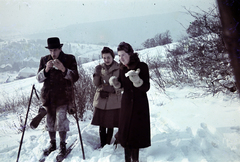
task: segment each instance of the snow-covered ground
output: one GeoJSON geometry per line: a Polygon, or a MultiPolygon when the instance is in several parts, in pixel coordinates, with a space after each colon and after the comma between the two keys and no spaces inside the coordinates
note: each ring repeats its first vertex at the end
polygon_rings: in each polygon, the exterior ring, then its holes
{"type": "MultiPolygon", "coordinates": [[[[151,87],[148,93],[151,121],[151,139],[152,145],[144,149],[140,149],[140,162],[165,162],[169,161],[178,162],[240,162],[240,99],[236,96],[227,96],[220,94],[215,96],[209,95],[203,95],[204,91],[200,89],[186,86],[182,88],[171,87],[167,88],[165,93],[161,93],[154,87],[154,83],[151,82],[151,87]]],[[[84,116],[84,120],[79,122],[81,131],[86,159],[82,160],[82,153],[80,141],[67,158],[65,162],[124,162],[124,150],[120,145],[116,148],[112,145],[106,145],[103,149],[98,149],[100,142],[98,131],[98,127],[91,125],[92,111],[87,111],[84,116]]],[[[17,134],[15,129],[9,125],[15,121],[17,122],[17,114],[0,115],[0,161],[7,162],[12,162],[16,161],[20,141],[22,134],[17,134]]],[[[42,153],[42,150],[48,146],[49,142],[48,132],[44,131],[44,125],[40,125],[36,130],[27,129],[25,133],[19,161],[22,162],[37,162],[42,153]]],[[[34,84],[38,90],[43,85],[36,82],[35,76],[27,79],[17,80],[8,83],[0,84],[0,102],[4,100],[6,95],[10,95],[15,93],[21,91],[27,95],[30,95],[32,85],[34,84]]],[[[75,119],[69,115],[70,122],[70,132],[68,132],[67,145],[71,144],[72,141],[79,138],[77,126],[75,119]]],[[[59,150],[56,150],[47,157],[46,162],[53,162],[59,150]]],[[[160,48],[151,49],[153,53],[160,50],[160,48]]],[[[84,67],[91,68],[91,63],[87,63],[84,67]]],[[[57,135],[57,145],[59,148],[59,139],[57,135]]],[[[115,127],[115,133],[118,131],[115,127]]],[[[28,119],[28,126],[30,121],[28,119]]]]}

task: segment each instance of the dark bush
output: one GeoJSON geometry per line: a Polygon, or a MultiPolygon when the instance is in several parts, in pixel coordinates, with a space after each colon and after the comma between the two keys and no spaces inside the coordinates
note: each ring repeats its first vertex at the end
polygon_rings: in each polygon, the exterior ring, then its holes
{"type": "Polygon", "coordinates": [[[153,38],[148,39],[144,42],[142,43],[143,47],[148,48],[154,47],[167,44],[172,43],[172,39],[170,33],[170,32],[168,29],[166,32],[159,34],[155,35],[155,37],[153,38]]]}

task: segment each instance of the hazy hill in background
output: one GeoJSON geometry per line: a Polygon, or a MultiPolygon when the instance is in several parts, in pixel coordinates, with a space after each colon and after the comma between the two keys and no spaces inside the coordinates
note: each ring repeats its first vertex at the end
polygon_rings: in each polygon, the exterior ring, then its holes
{"type": "MultiPolygon", "coordinates": [[[[46,31],[42,33],[29,34],[24,36],[13,37],[10,39],[4,37],[2,42],[0,42],[0,63],[1,65],[0,72],[12,71],[17,72],[27,67],[32,68],[38,68],[39,61],[22,61],[25,59],[29,60],[30,56],[39,60],[43,56],[50,53],[45,47],[47,44],[47,38],[53,36],[58,36],[63,44],[63,51],[67,53],[71,53],[75,55],[79,63],[83,63],[99,59],[100,53],[103,46],[108,46],[115,50],[117,46],[121,41],[125,41],[131,44],[135,50],[142,48],[141,44],[148,39],[152,38],[157,34],[162,33],[169,29],[173,41],[177,41],[182,36],[186,34],[186,29],[193,18],[187,14],[182,12],[171,13],[158,15],[152,15],[140,17],[136,17],[103,21],[81,24],[75,24],[56,30],[46,31]]],[[[15,78],[9,77],[0,79],[0,83],[4,82],[8,82],[15,78]]]]}
{"type": "Polygon", "coordinates": [[[183,28],[185,27],[187,28],[193,18],[189,15],[183,12],[172,12],[174,13],[161,14],[145,16],[120,19],[87,23],[76,24],[72,25],[56,30],[51,30],[41,33],[32,34],[25,37],[31,39],[45,39],[52,36],[56,36],[60,37],[62,42],[74,42],[83,43],[100,44],[117,45],[119,42],[124,41],[128,42],[136,48],[140,48],[142,43],[147,39],[154,37],[156,34],[166,32],[164,31],[169,30],[174,42],[182,36],[186,34],[186,29],[183,28]]]}

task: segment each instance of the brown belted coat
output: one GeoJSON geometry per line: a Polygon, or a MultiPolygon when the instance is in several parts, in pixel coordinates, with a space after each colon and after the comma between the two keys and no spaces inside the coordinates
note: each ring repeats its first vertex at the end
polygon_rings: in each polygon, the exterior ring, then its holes
{"type": "Polygon", "coordinates": [[[93,82],[97,88],[96,92],[94,97],[93,106],[100,109],[105,110],[119,109],[121,105],[121,90],[116,89],[114,93],[109,93],[109,96],[106,98],[101,98],[100,96],[100,92],[103,88],[104,84],[110,85],[109,84],[109,78],[112,76],[117,76],[118,78],[119,72],[119,64],[115,61],[114,60],[112,65],[108,70],[105,64],[101,64],[102,68],[101,72],[101,76],[94,75],[93,78],[93,82]]]}

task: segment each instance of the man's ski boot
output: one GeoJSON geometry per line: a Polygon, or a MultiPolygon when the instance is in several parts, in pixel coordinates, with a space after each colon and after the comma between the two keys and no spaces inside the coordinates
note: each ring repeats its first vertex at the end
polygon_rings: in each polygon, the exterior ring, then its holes
{"type": "Polygon", "coordinates": [[[65,157],[66,153],[66,143],[64,142],[60,142],[60,151],[56,158],[57,162],[61,162],[65,157]]]}
{"type": "Polygon", "coordinates": [[[38,113],[38,115],[32,119],[31,124],[30,122],[30,126],[32,129],[36,129],[41,121],[42,119],[47,113],[46,109],[42,107],[40,107],[38,113]]]}
{"type": "Polygon", "coordinates": [[[44,151],[44,155],[47,156],[51,153],[51,152],[56,150],[56,140],[52,140],[51,142],[50,140],[50,146],[46,149],[44,151]]]}

